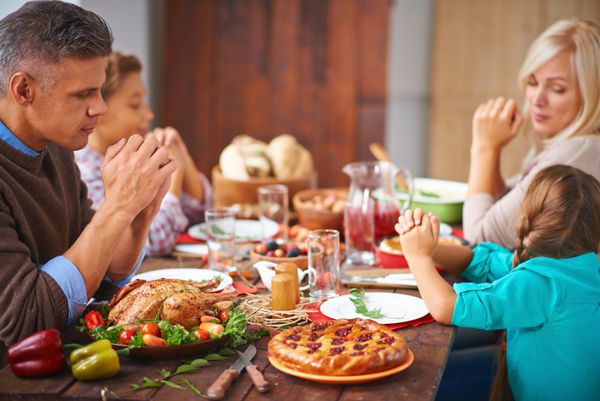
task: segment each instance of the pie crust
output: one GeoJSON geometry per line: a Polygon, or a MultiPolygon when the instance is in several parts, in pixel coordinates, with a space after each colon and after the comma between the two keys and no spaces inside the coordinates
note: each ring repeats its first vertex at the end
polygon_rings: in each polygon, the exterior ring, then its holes
{"type": "Polygon", "coordinates": [[[288,329],[278,334],[271,339],[268,346],[269,356],[282,365],[298,371],[313,374],[337,376],[344,376],[370,374],[391,369],[403,363],[408,356],[408,347],[404,338],[387,327],[367,319],[340,319],[326,322],[314,322],[305,326],[299,326],[288,329]]]}

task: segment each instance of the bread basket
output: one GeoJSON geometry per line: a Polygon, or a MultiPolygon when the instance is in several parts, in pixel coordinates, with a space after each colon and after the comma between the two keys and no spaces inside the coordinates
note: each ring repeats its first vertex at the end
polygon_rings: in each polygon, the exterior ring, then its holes
{"type": "Polygon", "coordinates": [[[262,185],[282,184],[287,186],[290,199],[289,205],[292,205],[291,198],[298,192],[304,189],[317,187],[317,173],[313,172],[310,177],[282,180],[273,177],[255,178],[251,178],[244,180],[231,179],[223,176],[219,167],[215,166],[212,171],[212,181],[215,205],[219,207],[226,207],[235,204],[254,204],[258,203],[257,189],[262,185]]]}

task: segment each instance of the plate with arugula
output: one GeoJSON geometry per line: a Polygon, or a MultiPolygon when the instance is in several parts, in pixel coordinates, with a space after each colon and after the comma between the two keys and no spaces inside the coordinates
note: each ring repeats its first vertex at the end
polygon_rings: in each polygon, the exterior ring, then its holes
{"type": "Polygon", "coordinates": [[[325,301],[320,307],[321,313],[330,318],[337,319],[369,318],[381,324],[393,324],[406,322],[418,319],[428,314],[429,312],[423,300],[420,298],[404,294],[381,292],[365,292],[361,289],[351,289],[349,294],[339,296],[325,301]]]}
{"type": "MultiPolygon", "coordinates": [[[[235,222],[235,238],[236,242],[255,242],[259,241],[263,238],[262,227],[260,222],[256,220],[237,219],[235,222]]],[[[207,241],[207,227],[205,223],[202,223],[191,226],[188,230],[188,234],[195,239],[203,240],[207,241]]],[[[271,238],[276,236],[279,231],[279,225],[275,222],[271,220],[267,220],[264,222],[265,226],[265,237],[271,238]]],[[[213,226],[213,230],[218,230],[218,227],[213,226]]]]}

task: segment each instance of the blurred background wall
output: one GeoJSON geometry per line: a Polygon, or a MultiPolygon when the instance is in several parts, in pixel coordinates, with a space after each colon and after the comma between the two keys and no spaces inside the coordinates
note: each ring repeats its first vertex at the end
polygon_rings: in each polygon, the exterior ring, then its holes
{"type": "MultiPolygon", "coordinates": [[[[523,100],[516,83],[516,75],[530,42],[554,20],[575,15],[600,22],[600,1],[596,0],[131,0],[79,0],[72,2],[97,12],[108,21],[115,35],[114,49],[137,54],[144,64],[143,77],[148,87],[149,101],[156,114],[156,124],[173,124],[182,132],[202,170],[209,175],[223,147],[237,134],[245,133],[267,140],[284,131],[297,136],[315,155],[320,176],[320,186],[346,185],[339,169],[346,162],[371,158],[366,146],[373,141],[384,142],[395,162],[411,169],[417,175],[466,181],[469,159],[471,115],[478,105],[491,97],[502,95],[523,100]]],[[[503,170],[508,175],[517,169],[526,148],[526,142],[520,137],[503,153],[503,170]]],[[[0,17],[18,8],[24,0],[3,0],[0,4],[0,17]]]]}

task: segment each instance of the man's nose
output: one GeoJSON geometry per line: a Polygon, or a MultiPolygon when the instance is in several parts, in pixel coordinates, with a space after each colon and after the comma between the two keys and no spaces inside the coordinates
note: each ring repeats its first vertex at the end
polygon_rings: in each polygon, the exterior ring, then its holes
{"type": "Polygon", "coordinates": [[[108,107],[101,95],[98,95],[94,100],[90,106],[88,108],[88,114],[90,117],[94,117],[102,115],[107,113],[108,111],[108,107]]]}

